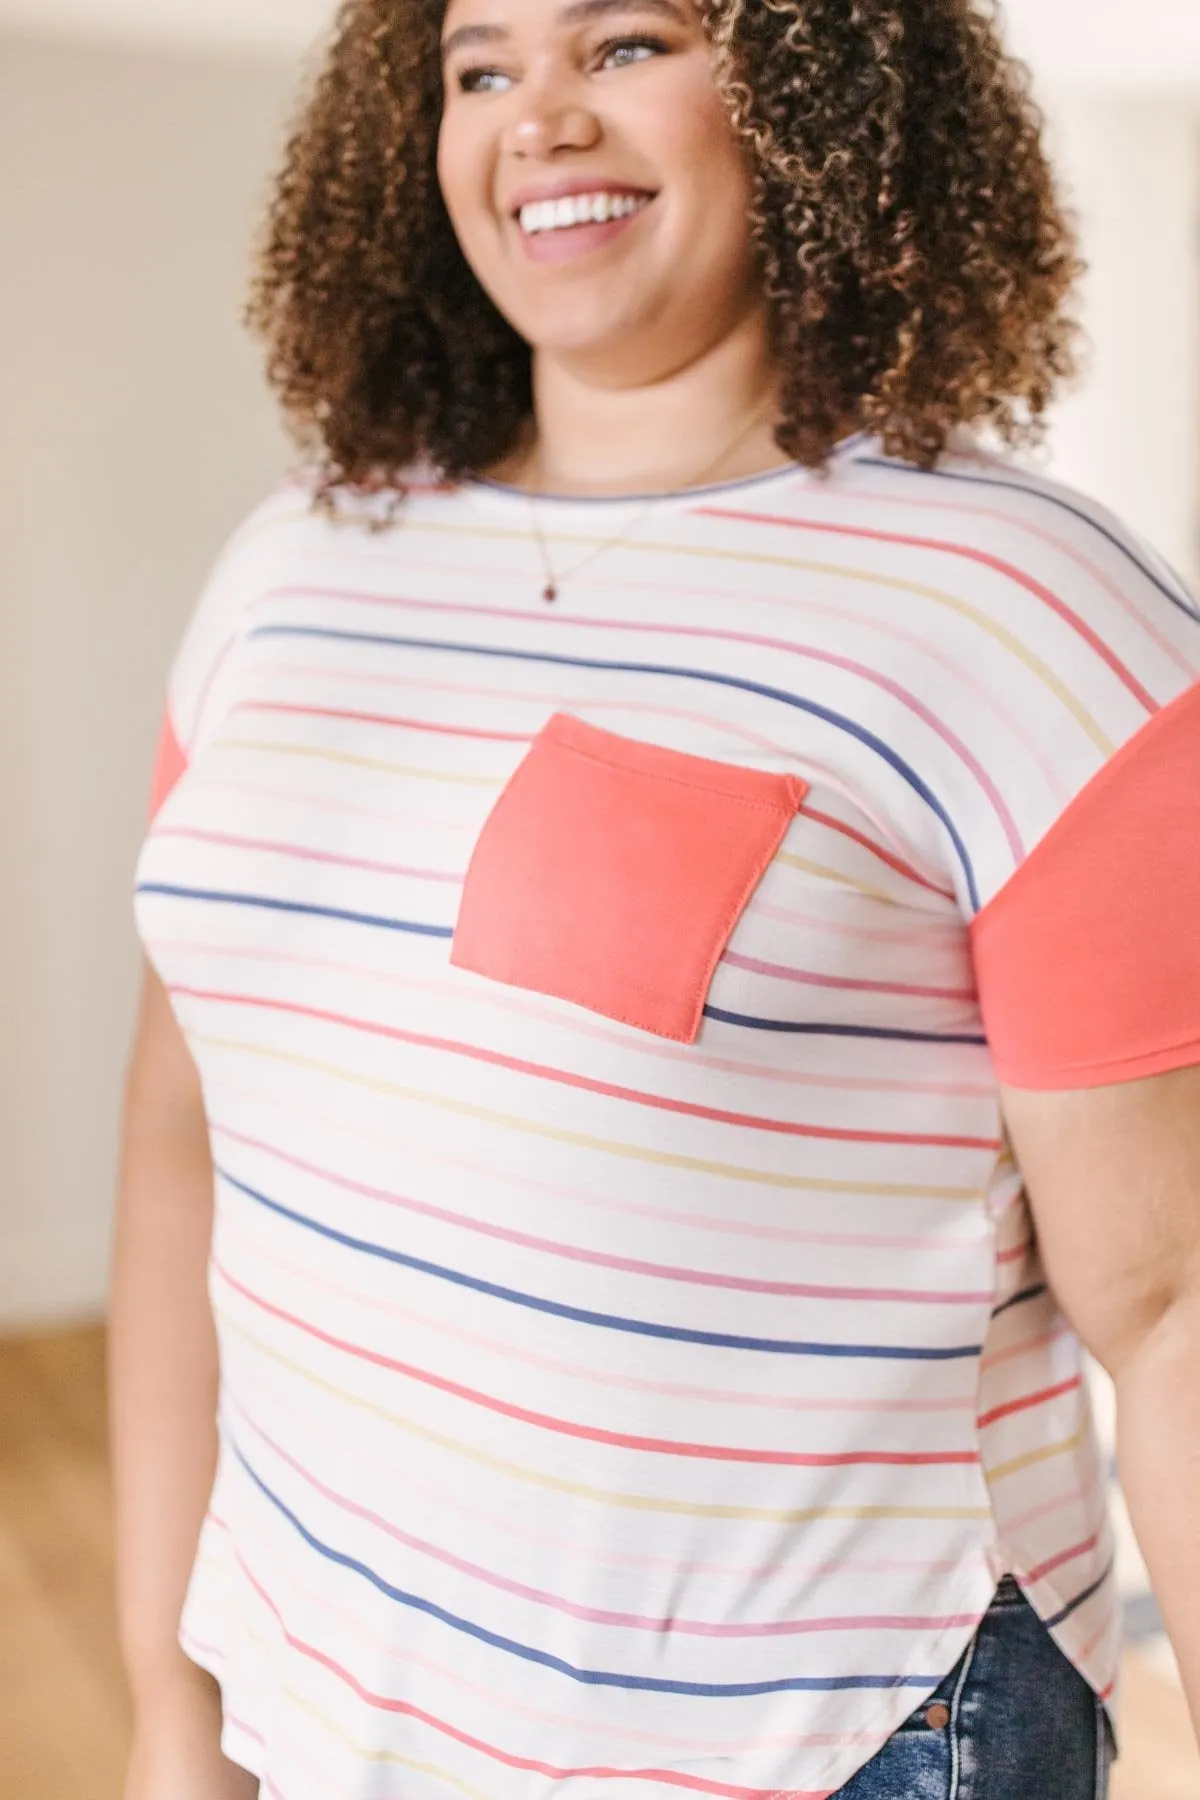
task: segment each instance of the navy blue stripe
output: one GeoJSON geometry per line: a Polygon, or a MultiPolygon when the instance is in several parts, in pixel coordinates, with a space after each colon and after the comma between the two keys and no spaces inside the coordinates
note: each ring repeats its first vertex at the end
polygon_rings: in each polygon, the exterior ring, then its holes
{"type": "Polygon", "coordinates": [[[996,1308],[991,1315],[994,1320],[1014,1308],[1044,1295],[1049,1291],[1046,1283],[1040,1283],[1021,1291],[996,1308]]]}
{"type": "Polygon", "coordinates": [[[137,886],[137,894],[150,894],[320,917],[378,928],[444,939],[453,939],[454,928],[401,920],[264,896],[187,888],[158,883],[144,883],[137,886]]]}
{"type": "Polygon", "coordinates": [[[558,1657],[493,1632],[422,1597],[396,1587],[364,1563],[322,1542],[309,1530],[254,1469],[236,1443],[232,1445],[235,1456],[254,1484],[308,1545],[326,1560],[357,1574],[396,1603],[434,1619],[463,1634],[500,1651],[554,1671],[582,1685],[713,1698],[737,1698],[791,1691],[889,1690],[901,1687],[935,1688],[940,1677],[923,1675],[867,1675],[852,1677],[793,1677],[771,1682],[724,1684],[685,1682],[599,1670],[582,1669],[558,1657]]]}
{"type": "Polygon", "coordinates": [[[1049,1628],[1057,1627],[1089,1601],[1105,1584],[1114,1572],[1114,1563],[1110,1562],[1099,1578],[1083,1591],[1057,1613],[1044,1621],[1049,1628]]]}
{"type": "Polygon", "coordinates": [[[836,1358],[910,1361],[946,1361],[973,1358],[981,1354],[982,1345],[936,1348],[840,1344],[750,1337],[680,1327],[595,1312],[517,1291],[350,1235],[296,1211],[254,1189],[219,1166],[216,1173],[233,1188],[270,1211],[318,1235],[353,1250],[481,1294],[542,1313],[606,1329],[672,1341],[774,1354],[836,1358]]]}
{"type": "Polygon", "coordinates": [[[979,895],[968,851],[948,812],[921,777],[898,753],[866,728],[824,706],[797,694],[717,671],[647,663],[580,657],[442,640],[350,631],[314,626],[272,625],[257,627],[247,635],[252,638],[274,635],[321,639],[512,660],[558,666],[664,676],[722,686],[754,694],[810,714],[843,731],[877,754],[916,792],[944,826],[959,856],[974,909],[979,910],[979,895]]]}
{"type": "MultiPolygon", "coordinates": [[[[353,912],[264,896],[185,888],[162,883],[143,883],[137,889],[138,894],[150,894],[324,917],[371,927],[449,940],[454,937],[454,928],[353,912]]],[[[893,1031],[869,1027],[795,1023],[754,1018],[705,1007],[705,1015],[723,1022],[754,1029],[823,1035],[878,1038],[887,1040],[957,1044],[986,1044],[986,1038],[893,1031]]]]}
{"type": "Polygon", "coordinates": [[[802,1023],[743,1015],[705,1005],[704,1016],[746,1028],[774,1032],[876,1039],[892,1041],[985,1046],[988,1041],[985,1036],[928,1033],[887,1029],[875,1027],[818,1023],[802,1023]]]}
{"type": "Polygon", "coordinates": [[[878,458],[858,457],[855,462],[864,466],[923,475],[929,478],[966,485],[1012,491],[1056,507],[1083,522],[1120,552],[1169,602],[1191,619],[1200,623],[1200,613],[1188,597],[1188,586],[1176,575],[1179,591],[1175,591],[1139,558],[1128,543],[1081,507],[1061,496],[1017,481],[993,477],[977,477],[943,470],[921,471],[878,458]]]}

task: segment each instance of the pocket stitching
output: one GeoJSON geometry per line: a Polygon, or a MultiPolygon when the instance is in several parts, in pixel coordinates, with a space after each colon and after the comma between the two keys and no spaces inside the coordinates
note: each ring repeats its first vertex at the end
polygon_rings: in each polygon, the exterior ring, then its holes
{"type": "MultiPolygon", "coordinates": [[[[683,997],[691,1013],[704,1002],[733,932],[754,891],[777,856],[789,828],[812,788],[802,777],[774,772],[771,778],[794,784],[800,791],[794,803],[763,800],[732,793],[703,781],[636,767],[618,758],[596,754],[548,733],[545,727],[505,784],[485,823],[476,847],[477,852],[498,815],[513,803],[518,789],[534,774],[534,753],[547,748],[568,752],[600,768],[652,782],[664,782],[773,816],[779,828],[755,863],[713,932],[714,948],[697,981],[684,990],[683,997]]],[[[654,1029],[622,1013],[580,1000],[551,988],[541,990],[548,995],[641,1031],[688,1045],[695,1041],[698,1024],[685,1032],[654,1029]]],[[[669,1005],[675,996],[633,980],[629,984],[634,991],[661,1005],[669,1005]]],[[[670,750],[666,754],[687,758],[690,753],[670,750]]],[[[453,942],[449,960],[454,961],[453,942]]],[[[646,745],[659,751],[662,746],[646,745]]]]}
{"type": "MultiPolygon", "coordinates": [[[[800,809],[810,790],[810,785],[801,778],[778,772],[762,771],[773,779],[796,783],[803,790],[794,807],[788,802],[759,799],[733,793],[698,779],[638,768],[615,757],[605,757],[555,737],[541,739],[543,744],[607,768],[651,782],[664,782],[708,794],[734,804],[793,817],[800,809]]],[[[670,751],[669,754],[684,757],[689,753],[670,751]]],[[[647,745],[641,747],[662,750],[662,746],[647,745]]]]}

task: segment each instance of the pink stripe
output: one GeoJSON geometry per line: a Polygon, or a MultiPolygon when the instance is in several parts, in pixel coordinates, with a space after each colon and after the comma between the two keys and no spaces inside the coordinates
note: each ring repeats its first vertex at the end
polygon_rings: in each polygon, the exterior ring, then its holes
{"type": "Polygon", "coordinates": [[[962,1002],[974,1002],[977,997],[973,989],[947,989],[900,983],[880,982],[829,975],[786,967],[727,950],[722,961],[730,966],[770,977],[829,989],[874,993],[962,1002]]]}
{"type": "MultiPolygon", "coordinates": [[[[483,739],[529,745],[533,742],[533,734],[462,728],[393,715],[277,702],[245,701],[232,708],[232,712],[266,712],[335,719],[364,724],[379,724],[472,739],[483,739]]],[[[878,859],[913,882],[950,900],[956,899],[953,891],[931,880],[906,862],[853,827],[822,811],[807,806],[801,809],[807,816],[828,829],[857,843],[878,859]]]]}
{"type": "Polygon", "coordinates": [[[978,1451],[908,1452],[805,1453],[711,1445],[636,1436],[564,1420],[515,1405],[329,1333],[271,1303],[238,1281],[217,1261],[213,1266],[230,1288],[260,1310],[308,1336],[358,1360],[400,1374],[410,1380],[516,1422],[573,1439],[642,1452],[707,1461],[777,1467],[828,1468],[870,1466],[907,1467],[978,1466],[978,1451]]]}
{"type": "Polygon", "coordinates": [[[421,869],[398,864],[349,857],[320,851],[307,847],[271,840],[241,837],[226,833],[179,827],[159,828],[154,835],[159,838],[177,838],[223,845],[255,851],[273,852],[300,859],[372,872],[461,885],[463,877],[459,874],[421,869]]]}
{"type": "Polygon", "coordinates": [[[1042,584],[1002,558],[974,547],[868,529],[789,517],[782,517],[711,507],[696,508],[702,515],[851,538],[857,540],[890,544],[959,557],[999,573],[1045,604],[1076,632],[1151,715],[1161,710],[1155,700],[1096,632],[1077,613],[1042,584]]]}
{"type": "Polygon", "coordinates": [[[587,1265],[687,1284],[782,1297],[838,1301],[861,1300],[890,1303],[986,1305],[992,1298],[991,1290],[946,1292],[839,1287],[778,1282],[657,1264],[553,1241],[463,1215],[427,1202],[359,1182],[293,1156],[279,1148],[230,1129],[215,1127],[226,1137],[271,1155],[278,1160],[346,1191],[489,1238],[587,1265]]]}
{"type": "MultiPolygon", "coordinates": [[[[802,1749],[844,1747],[859,1744],[875,1745],[876,1737],[868,1732],[789,1734],[774,1733],[746,1740],[681,1738],[607,1723],[606,1736],[614,1741],[649,1745],[682,1755],[684,1760],[693,1761],[701,1754],[731,1759],[769,1748],[793,1751],[802,1749]]],[[[364,1628],[360,1617],[334,1605],[299,1581],[289,1579],[289,1594],[304,1602],[314,1612],[339,1625],[390,1663],[429,1672],[478,1701],[493,1702],[495,1691],[465,1679],[461,1671],[431,1657],[419,1654],[364,1628]]],[[[583,1722],[576,1718],[523,1704],[506,1695],[505,1711],[543,1726],[577,1732],[583,1722]]],[[[249,1572],[244,1557],[230,1544],[230,1555],[246,1576],[249,1572]]],[[[238,1535],[262,1552],[261,1540],[242,1530],[238,1535]]]]}
{"type": "MultiPolygon", "coordinates": [[[[798,1558],[785,1551],[769,1563],[745,1564],[608,1551],[589,1541],[585,1549],[589,1562],[612,1568],[667,1571],[673,1578],[716,1575],[733,1577],[743,1582],[764,1583],[785,1574],[793,1579],[892,1574],[952,1574],[960,1568],[960,1559],[882,1559],[850,1558],[817,1560],[798,1558]]],[[[576,1560],[584,1549],[578,1537],[566,1537],[526,1523],[520,1509],[507,1505],[497,1514],[472,1503],[476,1484],[459,1481],[451,1487],[440,1487],[418,1476],[408,1461],[390,1463],[354,1448],[355,1463],[394,1486],[418,1493],[444,1512],[455,1512],[498,1535],[518,1539],[535,1549],[540,1560],[552,1549],[576,1560]]],[[[302,1415],[273,1396],[271,1403],[273,1416],[289,1419],[307,1442],[323,1445],[330,1451],[332,1467],[346,1462],[347,1444],[314,1427],[310,1409],[302,1415]]],[[[227,1385],[226,1398],[249,1421],[244,1408],[233,1398],[227,1385]]]]}
{"type": "MultiPolygon", "coordinates": [[[[554,695],[552,709],[581,715],[614,712],[688,721],[739,743],[746,743],[793,762],[796,749],[751,729],[738,720],[689,709],[627,699],[609,700],[586,696],[554,695]]],[[[424,693],[448,693],[488,699],[509,705],[515,702],[535,704],[543,717],[551,703],[546,693],[485,685],[443,681],[393,674],[339,670],[338,683],[408,688],[416,686],[424,693]]],[[[807,758],[804,767],[818,770],[824,782],[867,816],[883,838],[895,839],[895,824],[872,811],[868,796],[857,794],[831,770],[807,758]]],[[[274,660],[257,666],[265,673],[327,678],[329,671],[319,666],[274,660]]],[[[953,670],[961,687],[972,688],[969,672],[930,652],[931,659],[953,670]]],[[[901,866],[935,891],[944,891],[929,877],[918,873],[911,859],[901,866]]],[[[1060,792],[1052,767],[1038,762],[1053,792],[1060,792]]],[[[885,633],[919,644],[917,637],[880,626],[885,633]]],[[[865,835],[860,841],[873,854],[886,855],[865,835]]],[[[808,609],[830,614],[836,610],[805,603],[808,609]]],[[[980,688],[979,697],[985,704],[991,700],[988,690],[980,688]]],[[[837,612],[839,619],[857,619],[858,615],[837,612]]],[[[999,716],[1015,731],[1014,723],[1002,712],[999,716]]],[[[1036,745],[1025,746],[1037,761],[1036,745]]]]}
{"type": "Polygon", "coordinates": [[[672,625],[646,620],[612,620],[577,614],[533,614],[523,609],[474,606],[464,603],[419,600],[401,596],[379,596],[351,590],[298,586],[273,589],[264,599],[321,598],[464,616],[511,619],[527,624],[539,621],[542,625],[681,637],[689,639],[738,643],[785,652],[848,672],[887,693],[909,710],[950,747],[971,772],[996,812],[1014,856],[1023,859],[1024,847],[1015,822],[995,782],[971,750],[926,703],[887,676],[858,661],[789,640],[762,635],[695,626],[672,625]]]}
{"type": "Polygon", "coordinates": [[[846,823],[805,803],[800,809],[803,815],[864,847],[884,863],[910,880],[950,901],[954,901],[956,897],[953,890],[932,881],[898,857],[873,842],[862,833],[846,823]]]}
{"type": "MultiPolygon", "coordinates": [[[[683,1228],[768,1242],[851,1249],[915,1249],[958,1256],[964,1248],[990,1242],[990,1233],[981,1238],[940,1234],[893,1236],[871,1233],[812,1233],[793,1228],[681,1212],[672,1208],[622,1200],[557,1183],[542,1181],[510,1169],[503,1176],[504,1184],[545,1196],[556,1205],[566,1204],[611,1214],[676,1224],[683,1228]]],[[[256,1104],[360,1142],[371,1142],[443,1166],[469,1172],[495,1184],[498,1175],[494,1165],[450,1154],[409,1138],[349,1126],[338,1117],[280,1100],[275,1094],[254,1093],[256,1104]]],[[[211,1079],[206,1090],[245,1100],[251,1097],[251,1089],[211,1079]]]]}
{"type": "Polygon", "coordinates": [[[361,1519],[412,1551],[496,1590],[567,1616],[614,1628],[649,1632],[663,1636],[683,1635],[714,1639],[756,1639],[866,1630],[947,1630],[975,1624],[978,1615],[918,1616],[868,1615],[777,1621],[754,1624],[721,1624],[678,1616],[638,1615],[584,1606],[563,1597],[499,1575],[401,1529],[376,1512],[353,1501],[318,1479],[243,1413],[254,1433],[313,1490],[349,1515],[361,1519]]]}
{"type": "Polygon", "coordinates": [[[592,1093],[675,1114],[745,1129],[825,1141],[955,1149],[999,1150],[999,1139],[935,1134],[881,1133],[801,1124],[706,1107],[665,1096],[650,1094],[455,1041],[274,998],[173,986],[168,991],[181,997],[305,1017],[375,1036],[449,1054],[592,1093]]]}
{"type": "Polygon", "coordinates": [[[409,825],[451,833],[478,833],[478,823],[457,823],[439,818],[433,821],[427,815],[405,814],[394,808],[371,808],[336,799],[323,797],[305,789],[291,789],[241,778],[223,778],[209,772],[202,763],[189,777],[189,791],[193,796],[198,792],[231,792],[240,797],[248,794],[299,805],[308,810],[383,822],[392,830],[409,825]]]}
{"type": "Polygon", "coordinates": [[[281,702],[253,701],[239,702],[230,711],[281,714],[339,720],[364,724],[375,724],[421,732],[471,739],[526,744],[532,743],[532,737],[526,734],[461,727],[398,716],[281,702]]]}
{"type": "MultiPolygon", "coordinates": [[[[838,497],[872,505],[883,504],[924,511],[936,511],[990,519],[1022,532],[1050,546],[1081,568],[1103,589],[1177,667],[1191,679],[1195,677],[1195,666],[1180,651],[1099,567],[1067,540],[1014,514],[992,507],[924,498],[920,500],[905,496],[839,486],[838,497]]],[[[1025,490],[1028,498],[1040,501],[1045,497],[1035,489],[1025,490]]]]}
{"type": "Polygon", "coordinates": [[[1056,1343],[1074,1334],[1070,1325],[1065,1323],[1000,1350],[985,1354],[981,1361],[981,1371],[985,1371],[1056,1343]]]}
{"type": "MultiPolygon", "coordinates": [[[[786,599],[758,592],[755,605],[803,612],[836,620],[839,625],[854,624],[917,649],[927,661],[947,671],[958,691],[973,694],[981,706],[999,720],[1037,765],[1050,791],[1065,803],[1071,796],[1059,770],[1035,737],[1030,737],[1021,721],[1003,706],[998,696],[975,677],[970,667],[941,651],[927,638],[873,615],[844,606],[826,605],[803,596],[790,596],[786,599]]],[[[584,574],[576,579],[579,587],[621,591],[633,595],[647,593],[660,600],[662,589],[656,582],[622,579],[607,571],[601,581],[584,574]]],[[[689,581],[688,591],[708,598],[733,600],[741,609],[746,605],[746,593],[689,581]]],[[[479,571],[471,564],[434,563],[420,558],[409,561],[410,568],[458,573],[475,579],[479,571]]],[[[438,683],[448,691],[495,695],[499,690],[438,683]]],[[[391,604],[386,597],[351,595],[367,604],[391,604]]],[[[575,704],[620,707],[621,702],[579,702],[575,704]]],[[[885,836],[891,835],[881,819],[872,820],[885,836]]],[[[543,699],[538,694],[512,697],[543,699]]],[[[725,730],[736,729],[727,722],[722,722],[725,730]]],[[[643,710],[637,705],[626,710],[643,710]]],[[[644,710],[660,710],[648,705],[644,710]]]]}
{"type": "MultiPolygon", "coordinates": [[[[993,1099],[994,1087],[978,1083],[905,1081],[834,1075],[823,1070],[808,1071],[711,1055],[695,1049],[689,1052],[646,1035],[635,1047],[642,1057],[712,1069],[760,1081],[861,1093],[888,1093],[993,1099]]],[[[156,947],[216,957],[279,963],[368,978],[374,983],[462,1000],[464,990],[457,984],[372,967],[272,950],[265,946],[220,946],[177,939],[155,938],[156,947]]],[[[548,1007],[497,987],[472,991],[471,1003],[547,1022],[570,1034],[631,1048],[629,1037],[607,1027],[577,1018],[567,1019],[548,1007]]],[[[895,1240],[895,1247],[911,1247],[912,1239],[895,1240]]]]}
{"type": "MultiPolygon", "coordinates": [[[[243,1574],[275,1618],[285,1643],[299,1654],[320,1665],[349,1687],[364,1703],[376,1709],[412,1719],[506,1767],[530,1771],[558,1780],[581,1779],[608,1779],[626,1781],[650,1781],[721,1797],[725,1800],[778,1800],[778,1792],[714,1782],[674,1769],[616,1769],[604,1767],[564,1767],[515,1755],[468,1734],[409,1702],[375,1694],[358,1681],[348,1670],[328,1655],[289,1631],[277,1604],[239,1556],[243,1574]]],[[[832,1800],[833,1790],[789,1790],[787,1800],[832,1800]]]]}
{"type": "Polygon", "coordinates": [[[1079,1506],[1094,1498],[1094,1493],[1077,1485],[1066,1492],[1010,1518],[1006,1515],[1004,1521],[1005,1534],[1012,1537],[1032,1524],[1039,1523],[1059,1512],[1079,1506]]]}
{"type": "MultiPolygon", "coordinates": [[[[328,1281],[310,1269],[268,1253],[225,1220],[221,1224],[221,1239],[231,1238],[258,1263],[366,1310],[415,1325],[452,1342],[469,1345],[501,1360],[512,1361],[596,1386],[678,1400],[725,1404],[740,1409],[751,1407],[792,1414],[822,1413],[879,1415],[955,1413],[970,1410],[975,1397],[969,1394],[933,1399],[846,1399],[799,1397],[788,1394],[766,1394],[663,1382],[598,1370],[530,1351],[450,1324],[445,1318],[375,1297],[356,1288],[328,1281]]],[[[250,1144],[255,1141],[216,1125],[214,1135],[250,1144]]]]}
{"type": "MultiPolygon", "coordinates": [[[[864,943],[904,944],[912,949],[915,944],[912,930],[904,932],[870,928],[838,918],[826,917],[764,901],[756,894],[749,903],[743,917],[759,916],[864,943]]],[[[937,948],[942,954],[960,953],[964,934],[952,925],[942,925],[923,931],[920,942],[923,949],[937,948]]]]}

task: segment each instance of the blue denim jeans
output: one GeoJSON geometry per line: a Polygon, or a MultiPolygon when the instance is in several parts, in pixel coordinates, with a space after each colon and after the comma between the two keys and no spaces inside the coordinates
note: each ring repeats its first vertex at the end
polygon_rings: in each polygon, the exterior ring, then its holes
{"type": "Polygon", "coordinates": [[[969,1650],[939,1688],[837,1796],[835,1800],[1105,1800],[1115,1751],[1106,1711],[1089,1686],[1059,1650],[1011,1577],[1005,1579],[969,1650]]]}

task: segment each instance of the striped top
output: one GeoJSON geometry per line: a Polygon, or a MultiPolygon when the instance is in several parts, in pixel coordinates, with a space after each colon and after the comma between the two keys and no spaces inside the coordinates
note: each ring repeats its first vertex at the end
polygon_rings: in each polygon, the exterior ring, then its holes
{"type": "MultiPolygon", "coordinates": [[[[217,1175],[211,1287],[222,1353],[221,1458],[182,1626],[184,1647],[223,1684],[226,1751],[276,1800],[590,1800],[823,1798],[865,1764],[955,1664],[1008,1570],[1098,1693],[1111,1693],[1119,1640],[1105,1497],[1075,1336],[1047,1290],[1000,1114],[1000,1083],[1069,1088],[1200,1062],[1200,984],[1195,935],[1161,927],[1200,908],[1200,856],[1176,815],[1200,781],[1200,618],[1171,572],[1100,509],[1028,470],[963,449],[926,475],[858,440],[842,448],[827,480],[799,469],[657,500],[547,606],[526,497],[490,483],[416,486],[397,523],[374,532],[314,515],[302,484],[275,493],[232,540],[200,602],[172,672],[152,828],[138,868],[138,922],[201,1072],[217,1175]]],[[[631,501],[545,500],[539,509],[555,566],[568,569],[633,517],[631,501]]]]}

